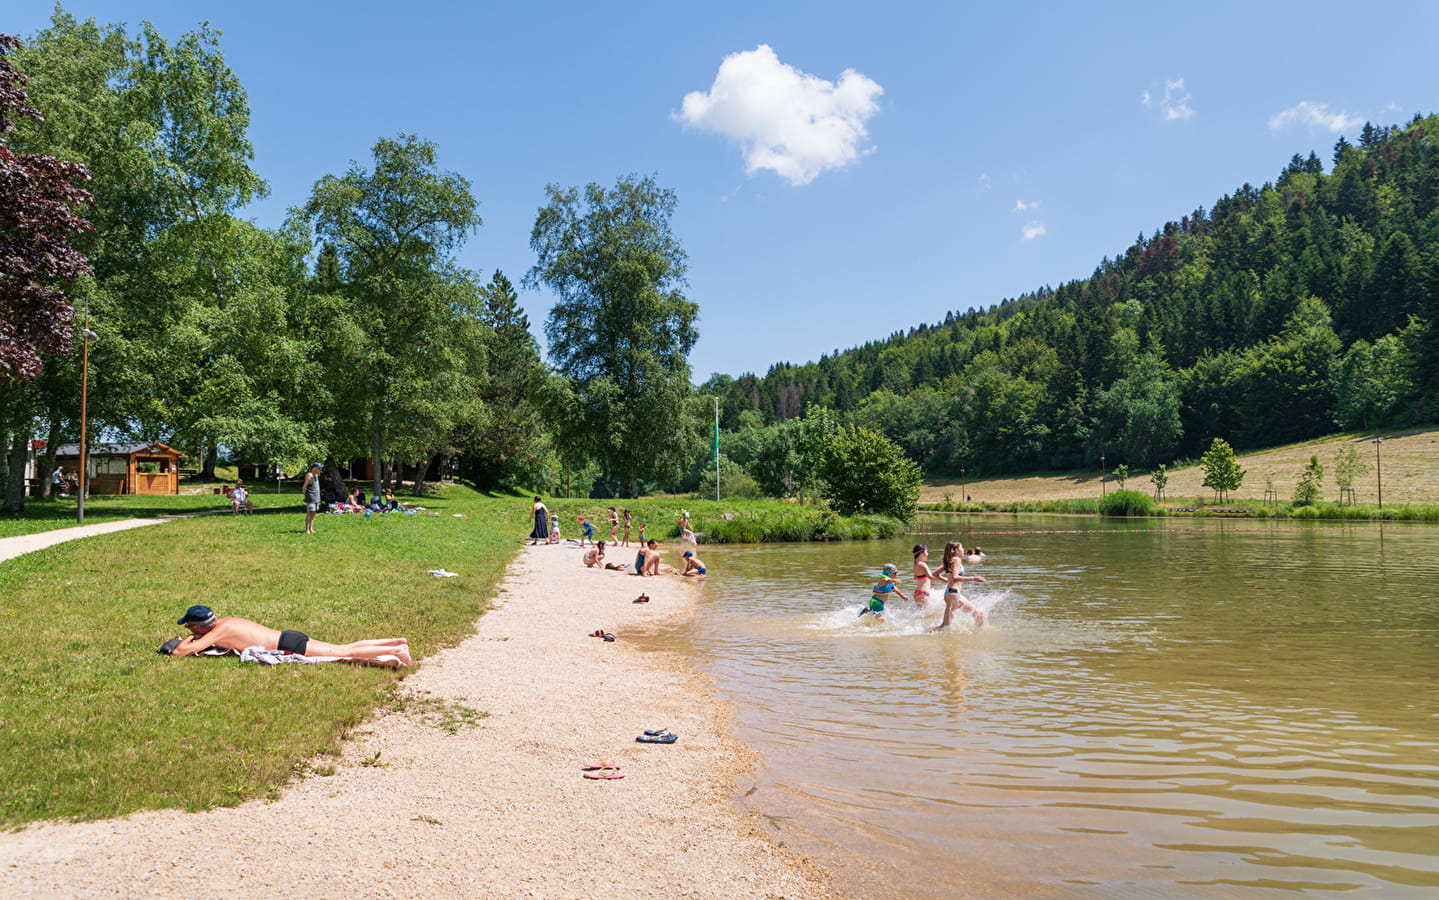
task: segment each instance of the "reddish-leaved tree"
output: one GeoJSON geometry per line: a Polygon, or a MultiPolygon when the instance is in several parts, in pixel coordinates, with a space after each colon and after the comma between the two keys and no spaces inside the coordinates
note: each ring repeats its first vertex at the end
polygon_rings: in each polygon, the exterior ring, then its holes
{"type": "Polygon", "coordinates": [[[43,118],[39,111],[28,105],[25,76],[14,68],[8,56],[22,44],[12,36],[0,33],[0,380],[36,378],[43,368],[42,353],[61,354],[69,348],[73,327],[73,309],[65,293],[54,285],[92,273],[86,256],[70,245],[71,236],[92,227],[76,210],[79,205],[94,203],[91,193],[79,185],[91,179],[85,166],[40,154],[16,154],[3,136],[14,129],[13,117],[43,118]]]}

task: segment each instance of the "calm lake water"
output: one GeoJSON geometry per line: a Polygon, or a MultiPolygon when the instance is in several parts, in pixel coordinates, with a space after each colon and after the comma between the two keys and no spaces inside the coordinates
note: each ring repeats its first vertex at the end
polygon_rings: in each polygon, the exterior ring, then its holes
{"type": "Polygon", "coordinates": [[[939,613],[920,618],[907,603],[880,626],[855,619],[881,564],[892,561],[908,574],[912,543],[927,542],[936,568],[946,536],[927,536],[864,544],[704,548],[709,576],[699,617],[657,636],[656,642],[689,653],[738,707],[737,735],[764,755],[744,802],[771,818],[781,838],[816,853],[860,896],[1243,896],[1303,892],[1433,897],[1439,889],[1439,530],[1431,527],[1180,520],[1115,521],[1049,517],[922,520],[916,531],[949,531],[990,553],[968,595],[991,613],[983,632],[926,633],[939,613]]]}

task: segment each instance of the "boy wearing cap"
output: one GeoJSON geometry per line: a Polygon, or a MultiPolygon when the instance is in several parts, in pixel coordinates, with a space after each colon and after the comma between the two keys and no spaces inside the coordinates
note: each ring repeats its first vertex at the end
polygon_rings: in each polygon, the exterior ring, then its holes
{"type": "Polygon", "coordinates": [[[193,655],[212,646],[237,651],[256,646],[269,650],[279,650],[304,655],[359,660],[373,659],[383,656],[396,656],[403,667],[413,664],[405,638],[364,640],[338,645],[315,640],[298,631],[278,631],[249,620],[235,617],[218,618],[208,606],[196,605],[190,607],[177,624],[186,626],[192,633],[169,652],[171,656],[181,657],[193,655]]]}
{"type": "Polygon", "coordinates": [[[322,469],[322,463],[314,462],[302,483],[302,491],[306,507],[306,520],[304,534],[314,534],[313,523],[321,502],[320,474],[322,469]]]}
{"type": "Polygon", "coordinates": [[[886,600],[892,596],[898,596],[906,600],[911,599],[898,590],[899,579],[897,567],[892,564],[885,564],[882,569],[880,581],[875,584],[872,589],[872,595],[867,608],[861,610],[860,617],[868,613],[881,619],[885,611],[886,600]]]}
{"type": "Polygon", "coordinates": [[[685,568],[681,575],[688,577],[702,576],[706,574],[706,568],[702,562],[693,551],[686,550],[683,554],[685,568]]]}

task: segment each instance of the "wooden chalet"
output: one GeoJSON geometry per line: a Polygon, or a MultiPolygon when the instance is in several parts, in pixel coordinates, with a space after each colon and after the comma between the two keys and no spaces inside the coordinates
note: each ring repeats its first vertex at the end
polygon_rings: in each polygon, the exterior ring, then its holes
{"type": "MultiPolygon", "coordinates": [[[[158,442],[147,443],[97,444],[88,453],[89,466],[88,489],[90,494],[178,494],[179,463],[186,455],[158,442]]],[[[79,473],[79,444],[65,444],[57,448],[56,463],[68,473],[79,473]]]]}

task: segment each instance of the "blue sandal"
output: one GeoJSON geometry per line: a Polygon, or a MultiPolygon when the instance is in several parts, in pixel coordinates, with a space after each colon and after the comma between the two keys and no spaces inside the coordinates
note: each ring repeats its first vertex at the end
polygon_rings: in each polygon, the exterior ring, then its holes
{"type": "Polygon", "coordinates": [[[646,733],[637,737],[636,742],[647,743],[671,744],[677,741],[678,735],[662,729],[657,731],[646,731],[646,733]]]}

